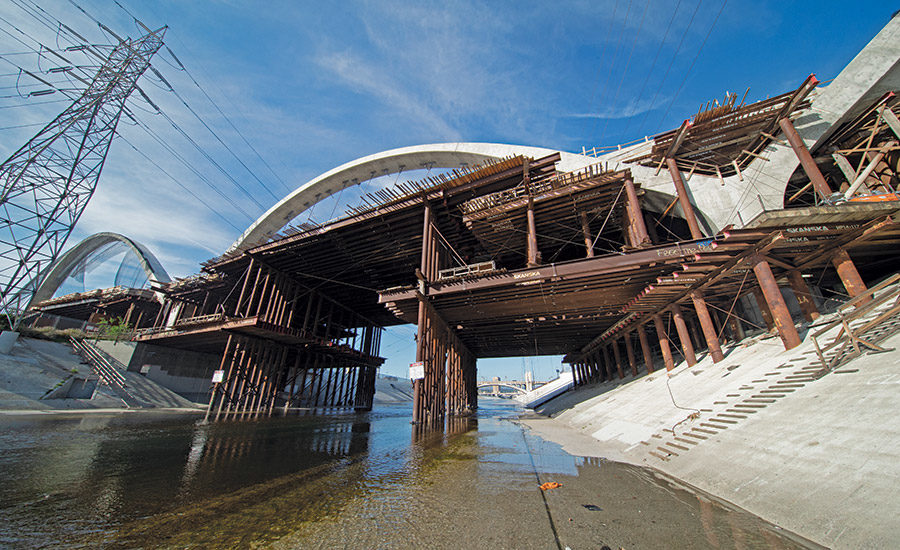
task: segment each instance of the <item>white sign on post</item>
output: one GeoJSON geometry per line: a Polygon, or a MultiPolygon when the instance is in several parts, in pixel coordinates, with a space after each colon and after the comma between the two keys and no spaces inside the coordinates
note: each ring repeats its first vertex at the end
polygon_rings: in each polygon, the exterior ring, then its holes
{"type": "Polygon", "coordinates": [[[412,380],[417,380],[424,379],[425,375],[424,366],[424,362],[416,362],[410,364],[409,371],[409,378],[412,380]]]}
{"type": "Polygon", "coordinates": [[[220,383],[223,381],[224,377],[224,370],[217,370],[213,372],[212,382],[215,383],[220,383]]]}

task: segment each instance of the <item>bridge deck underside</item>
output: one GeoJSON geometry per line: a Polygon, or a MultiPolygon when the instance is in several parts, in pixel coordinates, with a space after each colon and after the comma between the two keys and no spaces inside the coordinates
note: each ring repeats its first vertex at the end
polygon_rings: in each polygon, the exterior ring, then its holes
{"type": "MultiPolygon", "coordinates": [[[[223,258],[207,264],[206,270],[236,280],[246,268],[251,256],[291,276],[309,287],[353,305],[361,315],[383,326],[403,323],[378,303],[377,291],[386,288],[415,284],[422,248],[422,207],[427,202],[433,208],[433,222],[442,240],[441,263],[448,267],[492,261],[502,270],[526,265],[526,237],[524,229],[524,208],[521,204],[503,205],[487,213],[464,215],[462,207],[468,201],[485,193],[515,188],[523,179],[523,159],[508,160],[503,170],[474,182],[475,187],[460,186],[420,193],[330,224],[251,249],[246,255],[223,258]]],[[[544,246],[541,251],[544,257],[561,261],[584,254],[580,213],[588,214],[588,225],[595,233],[601,231],[606,238],[598,239],[597,249],[610,250],[608,242],[617,238],[616,249],[622,247],[620,222],[624,198],[615,199],[621,188],[623,173],[607,174],[579,187],[552,189],[535,201],[535,215],[544,246]]],[[[553,175],[554,156],[530,162],[528,170],[537,184],[553,175]]]]}
{"type": "MultiPolygon", "coordinates": [[[[832,256],[827,252],[840,246],[862,259],[895,255],[900,239],[900,228],[886,212],[896,212],[897,205],[879,209],[858,209],[837,215],[834,211],[821,211],[818,219],[810,213],[799,224],[784,216],[761,229],[729,231],[710,239],[650,248],[619,255],[590,258],[552,266],[519,270],[482,278],[431,285],[428,296],[436,311],[455,330],[461,340],[478,358],[569,353],[586,347],[598,337],[636,326],[674,303],[687,302],[691,290],[702,289],[713,308],[728,310],[738,295],[751,289],[754,283],[746,262],[760,254],[769,259],[777,278],[783,278],[791,268],[808,270],[822,269],[832,256]]],[[[418,302],[414,288],[382,292],[381,301],[398,316],[411,322],[415,321],[418,302]]]]}

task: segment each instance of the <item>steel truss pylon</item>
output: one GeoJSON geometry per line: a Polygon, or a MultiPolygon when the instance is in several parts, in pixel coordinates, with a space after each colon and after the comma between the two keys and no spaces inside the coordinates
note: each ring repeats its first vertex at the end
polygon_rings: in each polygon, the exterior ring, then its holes
{"type": "Polygon", "coordinates": [[[95,189],[126,100],[136,87],[138,79],[149,66],[151,58],[162,45],[166,26],[134,40],[124,40],[114,48],[82,95],[0,166],[0,311],[8,316],[11,325],[15,327],[46,272],[57,258],[95,189]]]}

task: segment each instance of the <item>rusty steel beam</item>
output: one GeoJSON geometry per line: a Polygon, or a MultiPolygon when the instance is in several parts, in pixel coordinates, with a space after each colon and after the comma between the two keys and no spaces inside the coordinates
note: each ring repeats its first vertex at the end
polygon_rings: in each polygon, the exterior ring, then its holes
{"type": "Polygon", "coordinates": [[[629,366],[633,377],[638,377],[638,372],[636,364],[631,335],[630,331],[624,335],[623,339],[626,351],[629,366]]]}
{"type": "MultiPolygon", "coordinates": [[[[431,241],[430,237],[432,212],[430,204],[424,205],[420,271],[426,278],[427,266],[430,255],[431,241]]],[[[424,301],[419,301],[418,308],[416,343],[416,362],[425,362],[426,339],[426,306],[424,301]]],[[[413,422],[418,423],[423,420],[424,404],[424,396],[423,379],[413,380],[413,422]]],[[[426,291],[424,284],[420,282],[420,290],[426,291]]]]}
{"type": "Polygon", "coordinates": [[[703,235],[698,223],[696,214],[688,196],[686,184],[674,158],[666,158],[666,163],[676,189],[679,202],[682,209],[692,237],[692,239],[702,239],[703,235]]]}
{"type": "Polygon", "coordinates": [[[758,287],[753,287],[751,290],[766,326],[766,330],[770,331],[776,328],[773,314],[770,308],[769,303],[766,299],[762,290],[758,287]]]}
{"type": "Polygon", "coordinates": [[[753,270],[765,300],[770,309],[774,324],[782,340],[786,350],[792,349],[800,345],[801,340],[771,269],[767,261],[759,256],[753,266],[753,270]]]}
{"type": "Polygon", "coordinates": [[[647,338],[646,331],[643,325],[638,325],[637,331],[644,361],[648,374],[655,372],[651,352],[647,338]]]}
{"type": "Polygon", "coordinates": [[[779,119],[778,123],[800,163],[805,173],[812,183],[818,195],[822,198],[827,198],[832,194],[832,190],[822,174],[805,144],[788,116],[779,119]]]}
{"type": "Polygon", "coordinates": [[[667,371],[671,371],[674,367],[674,360],[671,352],[668,335],[666,331],[660,314],[653,314],[653,321],[665,367],[667,371]]]}
{"type": "Polygon", "coordinates": [[[699,290],[691,293],[692,301],[699,320],[704,338],[707,344],[709,353],[715,363],[722,361],[724,357],[714,324],[706,304],[703,294],[699,290]]]}
{"type": "MultiPolygon", "coordinates": [[[[849,296],[853,298],[865,292],[867,288],[848,253],[844,248],[839,248],[832,259],[832,263],[836,270],[849,296]]],[[[871,301],[871,297],[866,297],[859,302],[858,306],[863,306],[871,301]]]]}
{"type": "Polygon", "coordinates": [[[671,310],[685,359],[689,367],[696,365],[697,361],[693,344],[691,341],[690,335],[682,310],[678,304],[672,304],[671,310]]]}
{"type": "Polygon", "coordinates": [[[537,240],[536,224],[534,214],[534,207],[533,198],[529,197],[526,213],[527,217],[527,267],[533,267],[537,266],[541,263],[540,254],[538,249],[537,240]]]}
{"type": "Polygon", "coordinates": [[[623,379],[624,375],[621,357],[620,351],[618,345],[618,341],[614,339],[611,343],[615,363],[619,378],[619,379],[623,379]]]}
{"type": "Polygon", "coordinates": [[[633,180],[630,175],[625,178],[624,184],[626,191],[626,196],[627,200],[626,211],[629,223],[638,242],[632,244],[637,247],[646,246],[651,244],[651,240],[649,236],[634,184],[633,180]]]}
{"type": "Polygon", "coordinates": [[[585,245],[586,253],[586,257],[594,257],[593,242],[591,235],[588,221],[588,217],[586,212],[581,212],[580,217],[582,233],[585,245]]]}
{"type": "Polygon", "coordinates": [[[788,272],[788,280],[791,288],[797,300],[802,313],[806,321],[812,322],[821,315],[816,305],[809,287],[799,270],[793,270],[788,272]]]}
{"type": "Polygon", "coordinates": [[[611,362],[608,351],[607,346],[601,347],[602,359],[602,364],[603,366],[601,370],[602,377],[601,381],[610,381],[613,379],[611,362]]]}

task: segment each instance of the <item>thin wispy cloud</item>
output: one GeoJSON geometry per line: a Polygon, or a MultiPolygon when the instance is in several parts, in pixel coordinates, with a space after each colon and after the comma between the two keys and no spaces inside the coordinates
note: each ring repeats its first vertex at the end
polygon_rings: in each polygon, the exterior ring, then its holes
{"type": "Polygon", "coordinates": [[[431,106],[421,98],[407,90],[400,82],[371,64],[348,52],[323,54],[314,60],[319,68],[335,76],[358,92],[371,95],[389,109],[403,115],[404,123],[418,125],[424,130],[444,139],[455,140],[460,138],[460,133],[454,128],[431,106]]]}
{"type": "Polygon", "coordinates": [[[629,102],[621,106],[615,107],[610,106],[593,113],[573,113],[564,115],[564,118],[611,120],[625,119],[641,115],[658,108],[666,102],[658,100],[655,104],[648,100],[643,100],[638,103],[634,100],[630,100],[629,102]]]}

